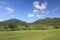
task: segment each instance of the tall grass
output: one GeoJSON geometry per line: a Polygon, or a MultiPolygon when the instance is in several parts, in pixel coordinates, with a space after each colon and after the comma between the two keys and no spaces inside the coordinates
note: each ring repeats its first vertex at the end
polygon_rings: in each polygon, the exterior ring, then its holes
{"type": "Polygon", "coordinates": [[[0,32],[0,40],[60,40],[60,30],[23,30],[19,31],[4,31],[0,32]]]}

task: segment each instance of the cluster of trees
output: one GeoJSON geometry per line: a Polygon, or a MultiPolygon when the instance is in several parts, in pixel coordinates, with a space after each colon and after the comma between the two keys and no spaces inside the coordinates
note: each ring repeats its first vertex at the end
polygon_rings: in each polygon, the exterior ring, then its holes
{"type": "Polygon", "coordinates": [[[11,31],[18,30],[41,30],[54,29],[59,29],[60,27],[60,18],[44,18],[46,19],[41,19],[36,21],[32,23],[27,23],[23,21],[16,19],[12,19],[0,22],[0,31],[6,31],[4,30],[8,31],[13,30],[11,31]]]}

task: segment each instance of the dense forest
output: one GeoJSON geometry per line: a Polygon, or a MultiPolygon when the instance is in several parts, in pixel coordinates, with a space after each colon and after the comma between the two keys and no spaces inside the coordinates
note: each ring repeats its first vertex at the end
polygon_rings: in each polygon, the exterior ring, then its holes
{"type": "Polygon", "coordinates": [[[60,29],[60,18],[47,18],[38,20],[32,23],[28,23],[21,20],[19,20],[14,18],[12,19],[11,19],[3,21],[0,22],[0,31],[9,31],[13,30],[11,31],[18,30],[43,30],[56,29],[60,29]]]}

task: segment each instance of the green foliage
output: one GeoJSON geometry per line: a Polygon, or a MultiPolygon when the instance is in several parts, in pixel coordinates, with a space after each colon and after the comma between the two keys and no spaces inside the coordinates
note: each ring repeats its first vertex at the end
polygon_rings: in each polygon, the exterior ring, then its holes
{"type": "Polygon", "coordinates": [[[11,23],[8,25],[8,29],[9,28],[12,30],[16,30],[17,26],[16,24],[11,23]]]}
{"type": "Polygon", "coordinates": [[[59,29],[60,27],[60,26],[56,25],[52,28],[59,29]]]}
{"type": "Polygon", "coordinates": [[[55,29],[59,29],[60,27],[60,18],[44,18],[46,19],[42,19],[35,22],[33,24],[37,25],[39,28],[39,25],[44,25],[43,29],[45,27],[50,28],[48,27],[55,29]],[[50,27],[51,26],[53,27],[50,27]]]}
{"type": "Polygon", "coordinates": [[[44,18],[46,19],[41,19],[36,21],[32,23],[27,23],[23,21],[16,19],[12,19],[0,22],[0,30],[8,30],[6,31],[13,30],[41,30],[54,29],[60,29],[60,18],[44,18]]]}

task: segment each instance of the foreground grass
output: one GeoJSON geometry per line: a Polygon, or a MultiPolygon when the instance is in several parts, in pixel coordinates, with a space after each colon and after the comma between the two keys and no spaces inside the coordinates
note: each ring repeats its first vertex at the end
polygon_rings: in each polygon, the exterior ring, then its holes
{"type": "Polygon", "coordinates": [[[60,30],[22,30],[20,31],[7,31],[9,32],[5,31],[0,32],[0,40],[60,40],[60,30]]]}

